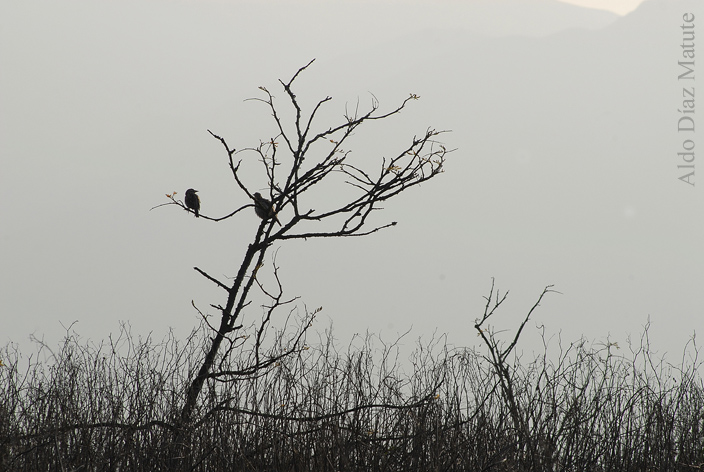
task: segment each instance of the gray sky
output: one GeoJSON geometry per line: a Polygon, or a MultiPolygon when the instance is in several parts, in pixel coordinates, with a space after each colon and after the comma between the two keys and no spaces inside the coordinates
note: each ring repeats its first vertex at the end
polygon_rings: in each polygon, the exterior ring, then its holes
{"type": "MultiPolygon", "coordinates": [[[[331,94],[327,117],[339,120],[346,104],[368,103],[372,92],[388,110],[413,92],[422,98],[395,120],[356,133],[354,152],[377,159],[389,154],[430,126],[454,131],[444,137],[451,153],[444,175],[399,197],[377,216],[379,222],[399,221],[395,228],[367,238],[282,244],[277,256],[287,292],[311,308],[323,306],[318,328],[333,324],[341,341],[367,329],[389,338],[412,327],[412,337],[445,332],[451,344],[476,345],[472,322],[480,313],[493,276],[500,290],[512,290],[498,326],[513,329],[547,284],[563,293],[548,296],[534,318],[551,335],[561,332],[564,340],[609,338],[622,345],[650,319],[652,344],[661,351],[675,351],[704,325],[703,195],[696,174],[693,187],[679,180],[678,155],[686,138],[700,145],[701,134],[676,131],[683,90],[695,82],[679,80],[683,14],[691,11],[704,22],[700,1],[652,0],[625,16],[548,0],[338,1],[254,1],[40,2],[4,2],[0,7],[0,189],[0,314],[3,320],[2,341],[24,342],[30,334],[56,341],[70,323],[85,338],[100,340],[128,321],[136,334],[162,337],[171,326],[181,336],[199,322],[190,300],[203,308],[223,302],[220,294],[191,268],[196,265],[218,277],[233,276],[258,222],[253,211],[219,224],[193,218],[172,206],[148,211],[166,200],[166,192],[200,189],[203,214],[218,217],[246,203],[230,177],[222,147],[205,132],[211,128],[238,149],[274,136],[268,111],[250,99],[261,84],[283,99],[278,83],[314,57],[318,60],[299,80],[299,95],[306,104],[331,94]]],[[[628,13],[638,2],[607,2],[615,13],[628,13]]],[[[254,176],[250,183],[256,190],[265,185],[254,176]]]]}

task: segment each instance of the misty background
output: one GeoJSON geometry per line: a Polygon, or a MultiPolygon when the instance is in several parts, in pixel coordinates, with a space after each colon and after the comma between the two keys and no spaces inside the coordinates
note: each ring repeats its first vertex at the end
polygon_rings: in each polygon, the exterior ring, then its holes
{"type": "MultiPolygon", "coordinates": [[[[320,129],[341,118],[347,107],[370,105],[373,94],[388,111],[413,92],[421,97],[398,117],[357,130],[352,154],[381,160],[430,127],[449,130],[443,141],[452,150],[443,175],[390,201],[373,221],[399,225],[368,237],[285,243],[276,254],[285,291],[310,309],[322,306],[317,328],[322,331],[331,324],[342,343],[367,330],[390,340],[412,328],[409,339],[447,333],[450,344],[477,346],[473,323],[482,311],[493,276],[498,289],[512,291],[495,324],[514,330],[547,284],[562,293],[547,296],[528,327],[544,325],[547,336],[617,342],[623,348],[650,319],[652,347],[677,359],[683,345],[701,328],[704,309],[704,199],[701,189],[678,180],[677,157],[684,136],[676,130],[682,98],[681,66],[682,14],[694,12],[697,28],[704,19],[701,1],[648,0],[626,16],[549,0],[335,1],[188,1],[110,2],[41,0],[0,4],[0,301],[0,341],[26,343],[30,335],[57,343],[69,325],[84,338],[98,342],[127,321],[135,334],[161,339],[170,328],[183,337],[200,321],[190,301],[205,310],[224,299],[214,286],[193,270],[194,265],[217,277],[234,275],[259,221],[252,210],[220,223],[194,218],[176,207],[149,208],[167,202],[166,193],[199,189],[203,214],[217,218],[248,202],[232,180],[223,147],[206,132],[209,128],[237,149],[254,146],[277,135],[265,105],[245,99],[261,96],[260,85],[284,100],[279,83],[315,57],[315,62],[297,81],[298,98],[308,107],[330,94],[320,129]]],[[[254,191],[264,189],[264,175],[247,182],[254,191]]],[[[525,349],[539,348],[533,328],[525,349]]],[[[253,305],[248,316],[261,315],[253,305]]]]}

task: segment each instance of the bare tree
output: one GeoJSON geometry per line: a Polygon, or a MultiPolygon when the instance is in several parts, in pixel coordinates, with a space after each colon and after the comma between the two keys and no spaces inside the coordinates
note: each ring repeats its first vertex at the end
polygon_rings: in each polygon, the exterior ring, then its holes
{"type": "Polygon", "coordinates": [[[508,361],[509,355],[513,352],[524,329],[531,316],[546,294],[557,291],[552,290],[553,285],[548,285],[539,296],[537,301],[525,316],[512,340],[507,346],[496,337],[497,332],[487,325],[489,318],[493,316],[508,296],[508,291],[501,296],[498,290],[494,291],[494,280],[492,284],[485,308],[481,319],[476,319],[475,328],[489,351],[489,355],[487,359],[492,366],[498,379],[498,383],[502,397],[509,411],[516,437],[515,444],[525,447],[527,459],[523,458],[523,466],[533,470],[541,470],[542,465],[539,457],[536,440],[531,433],[528,423],[528,414],[518,400],[522,397],[516,391],[514,378],[515,376],[508,361]]]}
{"type": "MultiPolygon", "coordinates": [[[[385,112],[380,111],[379,102],[374,97],[367,111],[346,112],[339,123],[321,128],[317,122],[317,113],[333,99],[328,96],[318,101],[310,111],[304,110],[293,90],[294,81],[310,66],[311,62],[296,72],[288,82],[279,81],[285,93],[285,105],[293,111],[293,123],[284,123],[282,107],[271,92],[264,87],[259,87],[265,96],[255,99],[269,108],[276,126],[276,135],[252,148],[236,150],[229,145],[224,137],[209,131],[224,147],[234,182],[252,203],[243,206],[220,218],[209,217],[201,212],[201,220],[222,221],[236,216],[241,210],[253,206],[262,219],[252,241],[248,246],[234,280],[227,283],[196,267],[198,272],[225,292],[226,300],[223,305],[210,305],[218,311],[219,325],[211,327],[214,335],[209,339],[201,366],[188,387],[178,423],[184,428],[194,421],[200,393],[208,379],[223,382],[255,377],[288,356],[304,349],[304,336],[316,312],[308,313],[299,321],[294,334],[276,333],[273,342],[265,343],[274,311],[294,301],[283,297],[283,291],[275,262],[272,282],[267,286],[257,278],[266,254],[273,243],[296,239],[362,236],[393,226],[396,222],[372,224],[369,217],[386,200],[441,173],[448,150],[435,139],[443,132],[428,128],[421,136],[415,136],[391,158],[382,158],[370,167],[367,160],[356,159],[345,147],[346,142],[360,126],[368,122],[383,120],[399,113],[411,102],[420,97],[412,94],[397,107],[385,112]],[[352,192],[341,192],[350,197],[328,208],[312,208],[307,193],[323,182],[346,186],[352,192]],[[241,171],[243,159],[235,159],[240,152],[254,154],[261,163],[268,189],[264,196],[252,191],[254,185],[248,181],[249,175],[241,171]],[[242,327],[243,312],[252,302],[253,289],[258,289],[268,300],[263,318],[254,325],[242,327]],[[240,357],[237,370],[221,368],[224,359],[233,356],[236,351],[240,357]]],[[[171,195],[172,203],[187,207],[171,195]]]]}

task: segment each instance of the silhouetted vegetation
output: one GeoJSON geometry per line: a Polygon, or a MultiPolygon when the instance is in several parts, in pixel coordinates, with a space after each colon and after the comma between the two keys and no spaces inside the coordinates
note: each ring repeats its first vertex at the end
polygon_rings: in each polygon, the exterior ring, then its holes
{"type": "Polygon", "coordinates": [[[450,348],[440,338],[419,342],[408,359],[401,357],[398,342],[386,343],[372,335],[358,338],[341,351],[328,332],[263,373],[226,382],[209,379],[197,409],[198,421],[189,426],[187,448],[172,441],[189,383],[202,355],[203,337],[210,336],[207,328],[195,333],[183,343],[172,337],[156,344],[152,339],[137,340],[125,327],[117,338],[100,345],[82,342],[71,330],[57,352],[42,344],[35,355],[25,359],[12,345],[2,350],[0,439],[3,470],[106,470],[171,471],[177,458],[180,470],[211,471],[481,470],[494,471],[541,470],[603,471],[700,470],[704,461],[704,392],[696,346],[693,339],[678,367],[653,358],[648,347],[647,329],[637,344],[619,348],[614,344],[590,345],[584,340],[556,345],[530,361],[504,358],[500,372],[488,346],[485,350],[450,348]],[[502,382],[510,384],[511,398],[502,382]]]}

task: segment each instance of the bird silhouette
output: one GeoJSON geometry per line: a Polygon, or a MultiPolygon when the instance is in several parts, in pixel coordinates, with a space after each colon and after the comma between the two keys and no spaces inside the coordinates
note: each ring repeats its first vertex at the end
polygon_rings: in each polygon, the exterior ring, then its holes
{"type": "Polygon", "coordinates": [[[195,217],[199,217],[200,201],[199,197],[196,193],[198,191],[191,188],[186,191],[184,200],[186,207],[194,211],[195,217]]]}
{"type": "Polygon", "coordinates": [[[253,196],[255,204],[254,205],[255,211],[257,215],[264,220],[267,220],[273,217],[277,223],[281,226],[281,224],[278,219],[272,203],[272,202],[265,198],[257,191],[253,196]]]}

